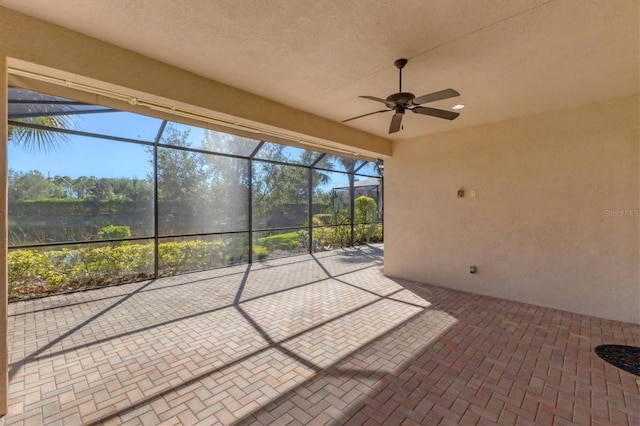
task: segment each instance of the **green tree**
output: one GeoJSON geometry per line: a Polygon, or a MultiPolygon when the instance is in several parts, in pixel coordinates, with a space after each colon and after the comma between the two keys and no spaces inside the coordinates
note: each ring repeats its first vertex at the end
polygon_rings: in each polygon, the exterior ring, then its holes
{"type": "Polygon", "coordinates": [[[95,201],[107,201],[114,200],[115,196],[110,180],[106,178],[100,178],[93,187],[89,190],[88,199],[95,201]]]}
{"type": "Polygon", "coordinates": [[[201,233],[202,219],[206,211],[206,201],[210,195],[208,182],[210,178],[207,174],[203,154],[180,149],[188,146],[189,130],[181,130],[170,124],[165,129],[161,143],[170,145],[177,148],[158,148],[157,157],[157,181],[161,233],[201,233]]]}
{"type": "Polygon", "coordinates": [[[115,200],[131,201],[136,202],[151,201],[153,198],[153,183],[151,178],[143,179],[123,177],[121,178],[111,178],[110,181],[113,191],[115,200]]]}
{"type": "MultiPolygon", "coordinates": [[[[248,214],[249,178],[249,161],[246,159],[230,157],[212,154],[204,154],[203,158],[209,186],[208,192],[210,201],[208,205],[212,217],[217,218],[219,224],[225,223],[224,227],[245,228],[248,214]]],[[[202,149],[222,153],[240,155],[247,155],[247,151],[256,146],[256,141],[224,133],[206,130],[202,142],[202,149]]]]}
{"type": "MultiPolygon", "coordinates": [[[[304,205],[306,210],[308,199],[308,173],[306,168],[265,162],[254,162],[253,197],[254,214],[266,220],[284,220],[283,216],[293,213],[294,206],[304,205]],[[276,219],[278,215],[282,217],[276,219]]],[[[305,217],[298,221],[303,222],[305,217]]]]}
{"type": "Polygon", "coordinates": [[[56,175],[51,181],[55,187],[51,196],[54,198],[68,198],[73,196],[73,181],[70,177],[66,176],[60,176],[56,175]]]}
{"type": "MultiPolygon", "coordinates": [[[[202,154],[192,152],[184,150],[168,148],[159,148],[158,153],[158,197],[162,200],[171,200],[175,202],[186,202],[199,198],[206,177],[202,154]]],[[[167,125],[161,143],[179,147],[188,147],[189,130],[180,131],[175,126],[167,125]]]]}
{"type": "MultiPolygon", "coordinates": [[[[261,221],[265,221],[267,226],[286,226],[301,225],[308,220],[309,206],[309,189],[315,196],[319,187],[328,181],[328,175],[321,170],[311,169],[312,183],[309,187],[309,169],[304,167],[259,161],[253,161],[253,204],[254,214],[261,221]]],[[[318,154],[310,151],[303,151],[297,161],[292,161],[288,156],[287,147],[275,144],[265,144],[260,150],[260,158],[268,160],[286,163],[311,164],[318,154]]]]}
{"type": "Polygon", "coordinates": [[[73,193],[73,198],[81,200],[88,197],[91,189],[95,185],[96,179],[95,177],[80,176],[72,181],[73,193]]]}
{"type": "Polygon", "coordinates": [[[25,200],[32,200],[51,198],[54,186],[40,171],[34,170],[27,172],[18,172],[10,169],[8,173],[9,181],[9,191],[8,198],[10,201],[25,200]]]}

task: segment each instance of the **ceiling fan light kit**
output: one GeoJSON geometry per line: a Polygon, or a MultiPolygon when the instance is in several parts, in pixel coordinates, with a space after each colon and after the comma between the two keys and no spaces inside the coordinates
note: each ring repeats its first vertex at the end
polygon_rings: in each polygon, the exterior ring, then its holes
{"type": "Polygon", "coordinates": [[[399,89],[398,93],[393,94],[384,99],[372,96],[359,96],[362,98],[384,103],[388,109],[371,112],[341,121],[346,122],[371,115],[385,112],[394,111],[389,130],[389,134],[397,132],[400,130],[404,113],[408,110],[420,114],[450,120],[457,118],[460,114],[456,112],[421,106],[423,104],[454,97],[461,95],[455,90],[450,88],[418,97],[416,98],[414,94],[406,92],[402,92],[402,70],[409,61],[406,59],[402,58],[395,61],[394,64],[399,70],[399,89]]]}

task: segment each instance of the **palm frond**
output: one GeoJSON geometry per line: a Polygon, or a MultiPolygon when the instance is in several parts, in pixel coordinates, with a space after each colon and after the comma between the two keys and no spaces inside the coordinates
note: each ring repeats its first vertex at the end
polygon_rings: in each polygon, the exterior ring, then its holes
{"type": "Polygon", "coordinates": [[[28,126],[12,125],[9,126],[9,141],[22,148],[28,151],[35,152],[46,152],[58,149],[69,140],[68,135],[54,130],[49,130],[42,128],[45,127],[55,129],[69,129],[75,127],[74,117],[67,115],[45,115],[14,119],[14,121],[26,124],[28,126]],[[31,127],[28,125],[34,125],[40,127],[31,127]]]}

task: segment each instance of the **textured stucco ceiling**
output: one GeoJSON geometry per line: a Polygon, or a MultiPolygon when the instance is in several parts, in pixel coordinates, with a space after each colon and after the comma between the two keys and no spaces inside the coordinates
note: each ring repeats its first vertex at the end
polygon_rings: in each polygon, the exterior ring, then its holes
{"type": "Polygon", "coordinates": [[[28,14],[218,81],[336,121],[381,109],[381,104],[358,98],[358,94],[385,98],[398,90],[398,73],[393,60],[403,57],[410,59],[403,73],[403,89],[418,96],[450,87],[459,91],[463,96],[428,105],[446,109],[459,102],[467,105],[458,120],[450,121],[407,113],[403,130],[393,135],[387,134],[391,113],[378,114],[347,123],[352,126],[380,136],[399,139],[570,107],[639,92],[639,0],[576,1],[572,0],[395,0],[234,0],[214,1],[192,0],[115,0],[93,1],[65,0],[0,0],[0,5],[28,14]]]}

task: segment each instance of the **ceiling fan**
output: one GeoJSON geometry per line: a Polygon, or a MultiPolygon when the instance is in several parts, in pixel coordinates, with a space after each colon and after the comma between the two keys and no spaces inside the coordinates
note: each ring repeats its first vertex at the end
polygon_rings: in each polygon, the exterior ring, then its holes
{"type": "Polygon", "coordinates": [[[399,70],[399,92],[391,95],[384,99],[379,98],[372,96],[359,96],[359,97],[383,103],[387,106],[387,109],[373,112],[361,115],[341,121],[346,122],[371,115],[391,111],[395,111],[390,124],[389,133],[394,133],[400,131],[403,115],[408,110],[417,113],[450,120],[457,118],[460,114],[459,113],[433,108],[420,106],[420,105],[440,100],[458,96],[460,95],[455,89],[447,89],[421,96],[416,98],[412,93],[402,92],[402,69],[407,63],[408,59],[398,59],[393,63],[399,70]]]}

